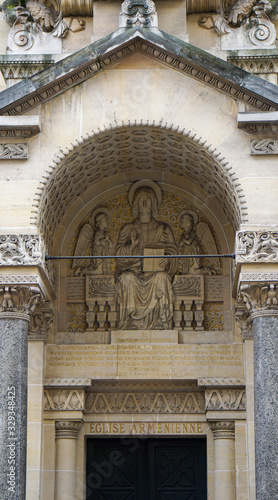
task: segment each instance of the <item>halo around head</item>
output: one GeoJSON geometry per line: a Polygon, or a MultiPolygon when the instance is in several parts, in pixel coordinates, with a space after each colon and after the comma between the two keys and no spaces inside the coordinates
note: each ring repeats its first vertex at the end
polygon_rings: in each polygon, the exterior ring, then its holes
{"type": "Polygon", "coordinates": [[[158,205],[158,209],[161,204],[162,200],[162,193],[160,188],[157,183],[148,179],[141,179],[133,184],[130,189],[128,195],[129,203],[131,207],[134,199],[135,192],[140,188],[146,187],[151,188],[154,192],[156,196],[158,205]]]}
{"type": "Polygon", "coordinates": [[[91,219],[94,225],[95,225],[95,222],[96,216],[103,213],[104,214],[107,216],[108,222],[110,225],[111,221],[111,215],[110,211],[106,208],[102,207],[100,207],[93,211],[93,212],[91,216],[91,219]]]}
{"type": "Polygon", "coordinates": [[[179,225],[181,220],[181,219],[184,215],[188,215],[192,216],[194,222],[194,226],[196,226],[198,222],[198,217],[196,213],[190,210],[185,210],[181,212],[178,217],[179,225]]]}

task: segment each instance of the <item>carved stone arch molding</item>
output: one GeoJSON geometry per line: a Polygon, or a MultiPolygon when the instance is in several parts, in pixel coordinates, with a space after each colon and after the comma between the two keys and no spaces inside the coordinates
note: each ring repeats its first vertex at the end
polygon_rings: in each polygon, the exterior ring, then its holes
{"type": "Polygon", "coordinates": [[[68,147],[67,151],[63,151],[55,158],[39,188],[38,198],[34,203],[34,219],[45,242],[48,253],[61,251],[67,229],[80,214],[89,201],[105,192],[113,194],[113,188],[128,185],[141,178],[149,178],[158,182],[170,185],[175,184],[184,190],[189,191],[207,207],[222,226],[233,234],[242,222],[247,222],[247,212],[243,192],[239,183],[227,161],[214,149],[203,140],[191,132],[180,131],[162,124],[124,123],[120,126],[90,134],[68,147]]]}

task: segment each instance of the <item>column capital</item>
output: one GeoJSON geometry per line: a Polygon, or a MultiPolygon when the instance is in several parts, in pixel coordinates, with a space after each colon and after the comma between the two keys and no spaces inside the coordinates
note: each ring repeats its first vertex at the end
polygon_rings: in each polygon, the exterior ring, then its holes
{"type": "Polygon", "coordinates": [[[210,422],[209,423],[210,427],[213,432],[213,436],[214,440],[219,439],[234,439],[235,437],[235,425],[234,421],[212,421],[210,422]]]}
{"type": "Polygon", "coordinates": [[[250,315],[251,320],[259,316],[274,316],[278,315],[278,283],[272,283],[263,282],[259,283],[250,283],[248,284],[244,283],[240,285],[238,297],[239,302],[245,304],[247,311],[250,315]]]}
{"type": "Polygon", "coordinates": [[[6,319],[8,318],[13,319],[15,318],[30,321],[31,316],[35,309],[38,304],[43,300],[41,291],[38,286],[5,286],[0,288],[0,319],[6,319]]]}
{"type": "Polygon", "coordinates": [[[58,420],[60,421],[55,421],[55,435],[56,439],[60,438],[69,439],[77,439],[79,431],[80,430],[82,426],[82,422],[81,420],[77,421],[71,420],[58,420]]]}

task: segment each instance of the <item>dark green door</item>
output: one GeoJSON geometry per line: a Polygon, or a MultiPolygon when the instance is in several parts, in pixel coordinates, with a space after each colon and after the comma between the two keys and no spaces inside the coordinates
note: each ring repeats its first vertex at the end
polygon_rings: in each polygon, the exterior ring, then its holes
{"type": "Polygon", "coordinates": [[[87,493],[86,500],[207,500],[206,473],[206,439],[161,439],[121,438],[114,439],[98,438],[96,439],[88,439],[87,446],[87,493]]]}

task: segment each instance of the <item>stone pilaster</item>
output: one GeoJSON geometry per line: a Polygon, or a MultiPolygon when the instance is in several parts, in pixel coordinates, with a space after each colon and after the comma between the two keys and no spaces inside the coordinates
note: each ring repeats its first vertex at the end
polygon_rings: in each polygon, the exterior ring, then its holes
{"type": "Polygon", "coordinates": [[[214,444],[214,463],[215,485],[215,500],[236,500],[235,467],[235,425],[233,421],[216,421],[214,422],[210,422],[210,426],[213,432],[214,444]]]}
{"type": "Polygon", "coordinates": [[[255,417],[255,451],[256,473],[256,490],[258,499],[265,500],[278,497],[278,480],[277,476],[278,462],[278,435],[277,431],[278,425],[277,383],[278,377],[277,361],[278,357],[278,284],[262,282],[249,285],[245,284],[241,286],[240,295],[250,313],[253,323],[254,351],[254,395],[255,417]]]}
{"type": "Polygon", "coordinates": [[[1,421],[0,430],[0,488],[2,500],[25,499],[26,469],[26,444],[27,422],[27,369],[28,325],[32,313],[41,299],[41,293],[38,286],[15,286],[0,287],[0,417],[1,421]]]}
{"type": "Polygon", "coordinates": [[[75,498],[76,486],[76,468],[77,446],[77,442],[78,434],[83,423],[80,421],[62,420],[64,421],[56,421],[55,424],[56,450],[56,461],[55,484],[55,500],[67,500],[71,498],[75,498]]]}

